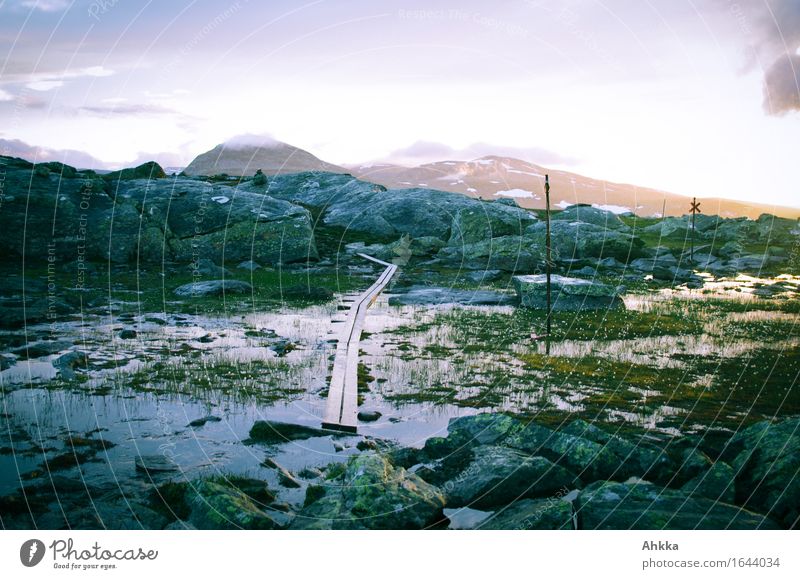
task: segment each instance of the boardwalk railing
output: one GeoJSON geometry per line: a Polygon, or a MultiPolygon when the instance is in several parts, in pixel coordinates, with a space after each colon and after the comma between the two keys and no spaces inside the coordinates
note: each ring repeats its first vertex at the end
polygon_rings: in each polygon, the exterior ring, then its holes
{"type": "Polygon", "coordinates": [[[367,311],[387,285],[397,270],[397,266],[360,253],[360,257],[387,267],[371,287],[358,296],[351,306],[337,344],[326,407],[321,427],[352,432],[357,432],[357,415],[358,397],[357,376],[360,339],[367,311]]]}

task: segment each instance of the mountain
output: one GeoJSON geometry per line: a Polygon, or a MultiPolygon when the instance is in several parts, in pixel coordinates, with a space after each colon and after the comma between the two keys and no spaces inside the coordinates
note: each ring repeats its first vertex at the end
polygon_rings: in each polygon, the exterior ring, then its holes
{"type": "Polygon", "coordinates": [[[87,153],[81,151],[65,149],[66,150],[52,149],[30,145],[20,140],[0,139],[0,154],[24,159],[33,162],[41,163],[54,161],[79,168],[96,169],[104,169],[108,168],[107,164],[87,153]]]}
{"type": "MultiPolygon", "coordinates": [[[[649,188],[594,179],[570,172],[551,170],[535,164],[509,157],[486,156],[472,161],[442,161],[411,167],[385,163],[367,164],[349,167],[349,171],[358,178],[374,182],[390,188],[412,188],[421,187],[461,193],[473,197],[488,199],[512,198],[522,207],[540,209],[544,208],[544,176],[549,173],[551,188],[551,207],[561,208],[578,203],[591,204],[617,213],[632,212],[642,216],[682,215],[688,212],[690,199],[685,196],[649,188]]],[[[706,214],[715,214],[725,217],[745,216],[756,219],[763,212],[793,218],[800,217],[800,209],[774,206],[720,198],[701,198],[701,209],[706,214]]]]}
{"type": "Polygon", "coordinates": [[[213,175],[223,173],[234,176],[251,175],[260,169],[266,175],[284,174],[308,171],[323,171],[335,173],[349,173],[347,169],[323,161],[306,151],[288,144],[270,139],[242,137],[231,140],[197,156],[183,171],[188,175],[213,175]]]}

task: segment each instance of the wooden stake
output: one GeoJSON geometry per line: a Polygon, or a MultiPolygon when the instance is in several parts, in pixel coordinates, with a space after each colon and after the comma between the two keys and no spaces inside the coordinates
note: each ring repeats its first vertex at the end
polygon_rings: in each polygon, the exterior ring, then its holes
{"type": "Polygon", "coordinates": [[[546,334],[548,341],[551,334],[551,241],[550,218],[550,192],[549,175],[545,175],[546,216],[546,299],[547,305],[546,328],[546,334]]]}

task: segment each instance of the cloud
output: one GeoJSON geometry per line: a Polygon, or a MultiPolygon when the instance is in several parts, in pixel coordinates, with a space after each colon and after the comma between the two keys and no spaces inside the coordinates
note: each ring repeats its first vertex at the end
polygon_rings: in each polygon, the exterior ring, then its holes
{"type": "Polygon", "coordinates": [[[101,66],[90,66],[73,69],[69,69],[62,71],[42,72],[19,74],[8,74],[4,76],[3,82],[9,84],[24,84],[28,89],[40,92],[46,92],[63,86],[67,81],[83,78],[97,78],[110,76],[116,73],[115,71],[101,66]]]}
{"type": "Polygon", "coordinates": [[[107,164],[87,153],[80,151],[68,149],[52,149],[30,145],[20,140],[0,139],[0,154],[9,156],[18,157],[34,162],[40,162],[57,161],[80,168],[107,169],[107,164]]]}
{"type": "Polygon", "coordinates": [[[14,100],[14,96],[6,91],[1,89],[0,90],[0,102],[7,102],[12,101],[14,100]]]}
{"type": "Polygon", "coordinates": [[[735,4],[737,10],[731,13],[739,20],[740,28],[750,36],[755,58],[753,63],[758,62],[762,63],[766,71],[763,78],[764,110],[769,115],[782,115],[792,111],[800,111],[800,83],[798,83],[798,66],[800,59],[797,55],[800,48],[800,2],[796,0],[754,0],[750,2],[735,4]]]}
{"type": "Polygon", "coordinates": [[[128,104],[114,102],[110,104],[94,105],[90,105],[79,107],[79,110],[85,112],[96,115],[105,116],[115,115],[124,116],[155,115],[172,114],[179,112],[161,105],[151,104],[138,104],[134,103],[128,104]]]}
{"type": "Polygon", "coordinates": [[[224,146],[230,149],[242,149],[255,147],[258,148],[274,148],[281,143],[269,134],[241,134],[233,137],[225,141],[224,146]]]}
{"type": "Polygon", "coordinates": [[[787,54],[779,58],[767,71],[764,80],[764,110],[771,115],[782,115],[792,111],[800,111],[800,56],[796,54],[787,54]]]}
{"type": "Polygon", "coordinates": [[[447,160],[453,160],[466,161],[490,155],[515,158],[534,163],[548,165],[572,165],[578,161],[549,150],[537,147],[519,147],[499,146],[481,142],[475,143],[461,149],[456,149],[442,143],[426,141],[418,141],[407,147],[396,150],[389,154],[385,160],[391,162],[406,165],[414,165],[447,160]]]}
{"type": "Polygon", "coordinates": [[[21,6],[44,12],[55,12],[63,10],[70,6],[72,2],[69,0],[25,0],[21,2],[21,6]]]}

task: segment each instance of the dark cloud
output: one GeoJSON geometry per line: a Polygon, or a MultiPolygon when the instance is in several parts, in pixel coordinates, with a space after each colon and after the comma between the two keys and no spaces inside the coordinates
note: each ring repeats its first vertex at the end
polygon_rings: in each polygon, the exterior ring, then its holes
{"type": "Polygon", "coordinates": [[[442,143],[426,141],[418,141],[408,147],[396,150],[389,155],[387,161],[410,165],[417,165],[432,162],[449,160],[466,161],[490,155],[516,158],[533,163],[547,165],[572,165],[578,161],[549,150],[537,147],[520,147],[498,146],[485,143],[474,143],[461,149],[456,149],[442,143]]]}
{"type": "Polygon", "coordinates": [[[800,56],[787,54],[778,58],[765,74],[764,83],[764,108],[767,113],[773,115],[781,115],[793,111],[800,111],[800,56]]]}
{"type": "Polygon", "coordinates": [[[800,61],[797,52],[800,47],[800,0],[749,0],[735,4],[740,25],[751,37],[755,56],[765,69],[763,84],[764,100],[763,106],[766,113],[772,115],[781,115],[793,111],[800,111],[800,83],[798,83],[798,65],[800,61]]]}

